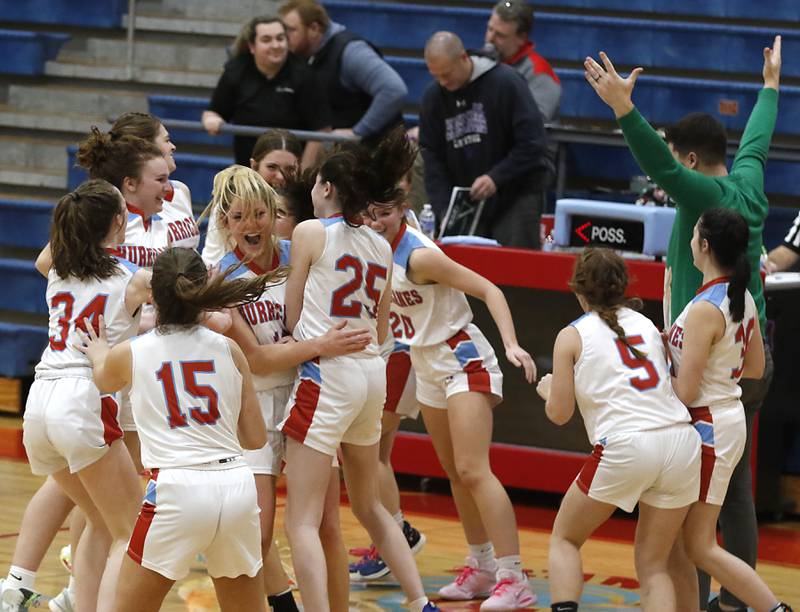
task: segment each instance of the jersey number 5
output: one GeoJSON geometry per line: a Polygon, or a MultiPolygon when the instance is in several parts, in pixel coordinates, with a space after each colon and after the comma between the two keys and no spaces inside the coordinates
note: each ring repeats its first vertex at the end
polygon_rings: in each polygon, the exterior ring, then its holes
{"type": "Polygon", "coordinates": [[[366,262],[366,276],[364,270],[365,264],[361,259],[349,254],[345,254],[336,261],[335,270],[342,272],[352,270],[353,278],[333,292],[330,311],[331,315],[336,317],[357,318],[361,316],[362,303],[354,299],[347,299],[364,286],[367,295],[373,303],[372,307],[367,307],[368,314],[373,317],[377,316],[377,307],[382,293],[375,288],[376,279],[387,279],[387,268],[374,263],[366,262]]]}
{"type": "MultiPolygon", "coordinates": [[[[72,316],[75,299],[71,292],[58,292],[51,298],[50,309],[56,309],[63,307],[62,315],[57,319],[58,335],[49,337],[49,346],[54,351],[63,351],[66,347],[70,326],[73,322],[72,316]]],[[[93,298],[85,308],[74,319],[74,324],[77,329],[87,332],[84,319],[89,319],[95,332],[99,334],[99,316],[104,314],[108,297],[108,294],[99,294],[93,298]]]]}
{"type": "MultiPolygon", "coordinates": [[[[202,425],[216,423],[220,415],[218,407],[218,394],[211,386],[198,384],[195,377],[199,373],[213,373],[215,370],[213,361],[190,361],[180,363],[185,392],[196,398],[203,398],[207,400],[207,406],[205,410],[199,406],[189,407],[189,414],[192,419],[202,425]]],[[[161,368],[155,373],[156,377],[162,384],[168,412],[168,421],[170,428],[184,427],[189,424],[186,415],[181,409],[176,391],[173,367],[173,363],[168,361],[162,363],[161,368]]]]}
{"type": "MultiPolygon", "coordinates": [[[[629,347],[622,339],[616,337],[615,342],[623,363],[630,369],[644,369],[647,377],[634,376],[629,378],[630,385],[640,391],[648,390],[656,387],[659,382],[659,376],[653,363],[648,358],[639,358],[635,356],[629,347]]],[[[625,337],[630,346],[637,346],[645,343],[641,335],[625,337]]]]}

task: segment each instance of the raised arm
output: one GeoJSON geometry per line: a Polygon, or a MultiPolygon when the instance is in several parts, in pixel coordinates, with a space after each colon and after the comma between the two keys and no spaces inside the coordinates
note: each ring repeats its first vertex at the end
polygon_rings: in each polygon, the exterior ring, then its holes
{"type": "Polygon", "coordinates": [[[286,327],[291,333],[299,320],[302,311],[304,290],[310,267],[319,256],[325,245],[325,231],[323,226],[317,219],[302,222],[295,228],[291,245],[290,270],[286,285],[286,327]]]}
{"type": "Polygon", "coordinates": [[[440,251],[430,248],[421,248],[413,251],[409,259],[409,266],[412,271],[414,281],[420,284],[434,282],[454,288],[485,302],[502,338],[507,358],[513,365],[524,369],[526,380],[530,383],[536,379],[536,367],[530,355],[518,345],[513,319],[504,295],[498,287],[482,276],[454,261],[440,251]]]}
{"type": "Polygon", "coordinates": [[[627,78],[622,78],[616,71],[610,59],[604,52],[599,52],[603,67],[592,58],[587,57],[584,63],[586,80],[604,102],[613,110],[631,151],[641,169],[681,205],[691,202],[707,202],[710,207],[722,197],[720,187],[713,179],[685,167],[676,160],[661,136],[655,131],[634,106],[631,97],[637,79],[643,69],[635,68],[627,78]]]}

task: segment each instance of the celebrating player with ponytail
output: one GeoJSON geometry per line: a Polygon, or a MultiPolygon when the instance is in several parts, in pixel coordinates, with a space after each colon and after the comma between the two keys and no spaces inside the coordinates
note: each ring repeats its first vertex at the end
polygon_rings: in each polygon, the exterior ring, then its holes
{"type": "Polygon", "coordinates": [[[101,327],[99,336],[90,329],[84,350],[91,360],[97,387],[111,393],[130,384],[133,414],[141,440],[142,462],[152,475],[122,568],[115,604],[116,612],[157,610],[174,582],[185,577],[197,553],[205,553],[222,611],[265,610],[260,570],[262,565],[257,497],[252,473],[242,458],[243,449],[259,449],[266,443],[266,432],[246,360],[237,343],[200,325],[202,312],[257,301],[268,285],[285,277],[285,267],[253,278],[229,280],[224,273],[209,279],[204,262],[194,250],[170,247],[158,256],[153,269],[152,294],[156,310],[156,329],[109,349],[101,327]]]}
{"type": "Polygon", "coordinates": [[[105,317],[108,327],[108,342],[113,345],[134,333],[138,323],[138,311],[148,297],[151,273],[140,269],[121,258],[116,248],[125,236],[127,213],[121,193],[104,180],[89,180],[62,198],[55,208],[51,233],[52,266],[48,271],[47,301],[50,313],[50,343],[36,369],[36,378],[26,403],[24,441],[32,471],[36,474],[49,474],[85,514],[87,521],[75,559],[77,575],[75,598],[79,609],[106,609],[110,606],[122,552],[133,527],[140,490],[135,470],[125,447],[116,442],[123,436],[117,420],[117,403],[114,397],[98,390],[93,382],[89,361],[74,347],[82,328],[97,326],[100,317],[105,317]],[[109,543],[114,545],[106,569],[102,589],[98,598],[98,566],[102,571],[109,543]]]}
{"type": "Polygon", "coordinates": [[[692,301],[685,307],[669,331],[669,347],[674,371],[673,386],[678,397],[688,406],[692,422],[702,438],[702,465],[699,501],[693,505],[687,516],[682,536],[676,543],[671,568],[679,598],[678,609],[695,608],[698,600],[698,582],[693,564],[718,580],[725,588],[758,612],[786,609],[751,567],[719,546],[716,537],[717,522],[732,473],[743,453],[746,441],[745,413],[741,401],[740,378],[761,378],[765,365],[765,355],[755,302],[747,287],[751,271],[747,256],[749,226],[740,214],[730,209],[716,208],[703,213],[695,226],[691,243],[694,265],[703,273],[703,284],[692,301]]]}
{"type": "Polygon", "coordinates": [[[554,346],[553,373],[544,376],[536,389],[546,402],[547,417],[558,425],[569,422],[577,402],[594,451],[564,497],[553,526],[549,555],[549,570],[552,610],[576,612],[583,584],[580,549],[587,538],[619,508],[631,512],[639,504],[639,520],[635,542],[635,556],[643,609],[676,610],[676,593],[667,573],[669,554],[690,505],[697,499],[699,485],[700,443],[698,435],[689,424],[689,414],[673,392],[662,338],[651,321],[636,311],[642,301],[625,299],[628,277],[624,261],[610,249],[586,249],[577,260],[570,284],[585,314],[560,332],[554,346]]]}

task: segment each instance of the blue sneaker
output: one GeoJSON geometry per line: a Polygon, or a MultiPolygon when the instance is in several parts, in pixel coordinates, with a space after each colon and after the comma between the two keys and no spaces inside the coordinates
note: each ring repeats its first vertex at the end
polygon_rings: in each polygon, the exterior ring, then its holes
{"type": "Polygon", "coordinates": [[[378,556],[377,550],[374,545],[371,545],[369,549],[354,549],[360,552],[366,550],[366,552],[356,561],[349,564],[349,569],[350,579],[353,581],[360,581],[360,573],[361,568],[372,561],[372,559],[378,556]]]}
{"type": "Polygon", "coordinates": [[[440,608],[437,606],[432,602],[428,602],[423,609],[423,612],[441,612],[440,608]]]}
{"type": "Polygon", "coordinates": [[[390,573],[390,569],[377,553],[377,550],[374,555],[369,557],[365,557],[358,571],[358,577],[355,581],[370,581],[379,579],[390,573]]]}

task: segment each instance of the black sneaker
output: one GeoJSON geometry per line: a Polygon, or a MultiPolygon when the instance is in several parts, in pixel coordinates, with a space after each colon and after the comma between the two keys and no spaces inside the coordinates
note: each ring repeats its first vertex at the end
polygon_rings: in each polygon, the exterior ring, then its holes
{"type": "Polygon", "coordinates": [[[707,608],[707,612],[748,612],[748,607],[741,607],[733,609],[727,609],[723,610],[720,606],[719,597],[716,597],[709,602],[707,608]]]}
{"type": "Polygon", "coordinates": [[[420,533],[418,530],[411,526],[409,522],[404,520],[402,530],[413,555],[416,555],[424,546],[426,542],[426,538],[424,534],[420,533]]]}

